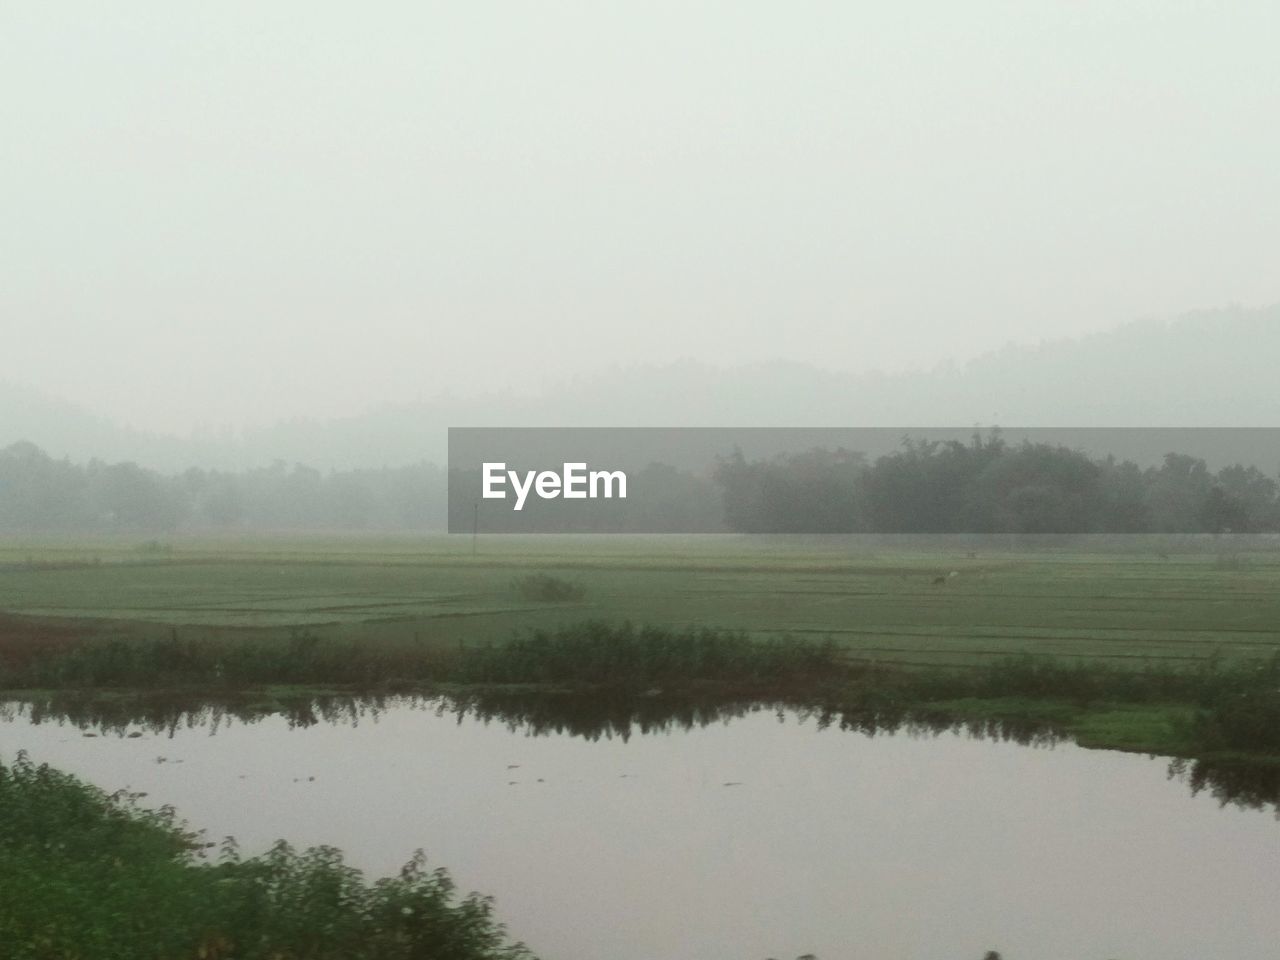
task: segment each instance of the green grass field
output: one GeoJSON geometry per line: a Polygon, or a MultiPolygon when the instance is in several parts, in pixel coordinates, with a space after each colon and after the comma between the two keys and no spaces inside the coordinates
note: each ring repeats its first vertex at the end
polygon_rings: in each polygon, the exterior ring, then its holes
{"type": "Polygon", "coordinates": [[[745,630],[753,636],[789,635],[835,639],[852,658],[891,663],[967,664],[1019,652],[1119,663],[1186,663],[1212,656],[1233,660],[1266,656],[1280,649],[1280,551],[1227,552],[1210,540],[1162,550],[1106,543],[1030,551],[999,542],[877,544],[851,539],[703,537],[481,538],[474,556],[470,537],[175,540],[162,545],[118,542],[11,542],[0,544],[0,612],[20,618],[37,642],[42,628],[63,635],[222,637],[285,634],[301,626],[323,635],[454,647],[503,640],[524,627],[553,627],[590,618],[682,627],[693,625],[745,630]],[[548,572],[583,584],[585,599],[547,604],[523,598],[511,581],[530,572],[548,572]]]}

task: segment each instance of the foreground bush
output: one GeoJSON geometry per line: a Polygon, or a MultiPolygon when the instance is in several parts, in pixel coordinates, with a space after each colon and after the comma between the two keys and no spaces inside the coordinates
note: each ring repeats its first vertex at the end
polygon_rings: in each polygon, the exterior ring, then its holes
{"type": "Polygon", "coordinates": [[[139,810],[128,796],[109,795],[70,776],[20,757],[11,767],[0,766],[0,945],[7,960],[378,960],[530,960],[522,946],[509,944],[488,899],[474,895],[459,899],[443,870],[429,871],[420,852],[397,877],[369,883],[332,848],[318,847],[300,854],[281,841],[267,855],[243,860],[229,842],[217,863],[204,862],[196,837],[175,825],[172,810],[139,810]]]}

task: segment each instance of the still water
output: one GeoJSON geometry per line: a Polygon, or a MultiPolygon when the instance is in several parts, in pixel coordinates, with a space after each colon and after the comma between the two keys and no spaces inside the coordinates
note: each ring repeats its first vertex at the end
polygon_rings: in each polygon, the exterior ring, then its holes
{"type": "Polygon", "coordinates": [[[1264,960],[1280,956],[1280,834],[1275,811],[1226,804],[1170,775],[1169,761],[1057,744],[1025,745],[958,732],[866,734],[789,710],[761,708],[631,728],[628,721],[586,729],[552,720],[531,727],[528,714],[478,716],[439,701],[396,700],[329,721],[270,715],[247,722],[206,713],[166,727],[123,724],[110,731],[54,717],[35,723],[27,710],[10,705],[0,728],[0,757],[9,762],[18,749],[108,789],[146,791],[145,804],[169,804],[212,841],[233,834],[249,854],[282,837],[299,847],[324,843],[340,846],[354,865],[374,874],[392,873],[420,846],[465,889],[491,893],[510,932],[548,960],[761,960],[813,952],[824,960],[975,960],[995,948],[1008,960],[1264,960]]]}

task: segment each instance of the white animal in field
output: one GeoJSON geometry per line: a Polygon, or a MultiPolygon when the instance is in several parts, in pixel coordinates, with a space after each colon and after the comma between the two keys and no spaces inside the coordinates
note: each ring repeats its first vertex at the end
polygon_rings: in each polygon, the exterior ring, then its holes
{"type": "Polygon", "coordinates": [[[949,578],[953,578],[959,576],[959,571],[953,569],[948,575],[949,578]]]}

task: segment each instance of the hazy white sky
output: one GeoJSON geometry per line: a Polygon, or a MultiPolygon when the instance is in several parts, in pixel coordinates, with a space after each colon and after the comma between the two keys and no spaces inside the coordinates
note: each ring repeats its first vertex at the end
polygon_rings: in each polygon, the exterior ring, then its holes
{"type": "Polygon", "coordinates": [[[24,3],[0,1],[0,378],[23,382],[142,427],[183,430],[195,423],[257,423],[300,414],[327,416],[436,393],[531,387],[600,366],[693,357],[727,364],[786,358],[849,370],[913,368],[970,356],[1010,341],[1075,335],[1130,319],[1228,303],[1280,301],[1280,4],[1215,2],[664,2],[414,2],[24,3]]]}

